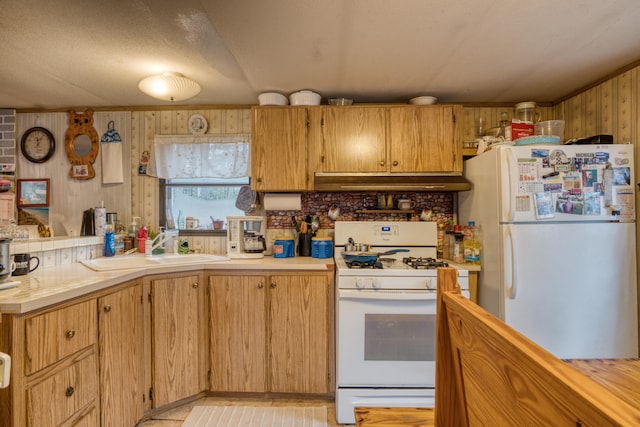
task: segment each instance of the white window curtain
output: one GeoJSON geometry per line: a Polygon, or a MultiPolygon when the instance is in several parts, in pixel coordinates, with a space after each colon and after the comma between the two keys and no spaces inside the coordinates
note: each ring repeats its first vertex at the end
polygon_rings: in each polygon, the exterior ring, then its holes
{"type": "Polygon", "coordinates": [[[165,179],[190,178],[236,178],[249,176],[250,160],[250,134],[234,134],[232,135],[156,135],[155,137],[147,174],[165,179]]]}

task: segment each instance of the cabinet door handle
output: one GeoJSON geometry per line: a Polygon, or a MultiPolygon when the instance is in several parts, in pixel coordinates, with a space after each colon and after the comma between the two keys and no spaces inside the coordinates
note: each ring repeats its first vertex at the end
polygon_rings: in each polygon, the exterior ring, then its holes
{"type": "Polygon", "coordinates": [[[264,284],[262,283],[260,283],[256,286],[260,289],[262,289],[264,286],[264,284]]]}
{"type": "Polygon", "coordinates": [[[65,335],[68,340],[72,339],[75,336],[76,332],[74,329],[70,329],[72,330],[68,330],[65,335]]]}
{"type": "Polygon", "coordinates": [[[73,386],[69,386],[66,390],[65,393],[67,397],[71,397],[74,394],[75,390],[73,386]]]}
{"type": "Polygon", "coordinates": [[[111,311],[112,308],[111,305],[105,305],[103,309],[105,313],[106,311],[107,313],[111,311]]]}
{"type": "Polygon", "coordinates": [[[398,166],[398,161],[393,161],[392,165],[394,166],[398,166]]]}
{"type": "Polygon", "coordinates": [[[192,288],[197,289],[199,287],[199,283],[197,282],[196,282],[192,284],[192,288]]]}
{"type": "Polygon", "coordinates": [[[384,166],[385,165],[385,161],[383,160],[379,162],[380,166],[384,166]]]}
{"type": "Polygon", "coordinates": [[[274,282],[273,281],[270,285],[271,288],[276,288],[277,286],[278,285],[274,282]]]}

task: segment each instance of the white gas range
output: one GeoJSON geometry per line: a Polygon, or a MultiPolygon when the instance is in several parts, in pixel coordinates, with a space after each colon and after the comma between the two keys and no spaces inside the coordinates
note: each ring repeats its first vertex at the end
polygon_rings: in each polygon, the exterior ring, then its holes
{"type": "MultiPolygon", "coordinates": [[[[355,424],[353,408],[357,406],[388,406],[434,407],[435,393],[435,331],[437,280],[437,266],[447,265],[436,259],[437,225],[433,222],[337,221],[335,227],[336,301],[336,358],[337,370],[336,409],[337,421],[342,424],[355,424]],[[370,252],[379,253],[396,250],[400,252],[378,256],[376,262],[352,265],[342,255],[350,237],[356,242],[371,245],[370,252]]],[[[460,269],[458,281],[464,294],[468,295],[468,271],[460,269]]]]}

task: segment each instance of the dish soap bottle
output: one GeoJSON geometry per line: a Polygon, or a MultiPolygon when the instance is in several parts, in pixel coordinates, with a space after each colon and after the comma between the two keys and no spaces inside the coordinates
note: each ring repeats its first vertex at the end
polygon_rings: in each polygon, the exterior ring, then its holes
{"type": "Polygon", "coordinates": [[[132,220],[132,222],[129,229],[127,233],[129,237],[136,238],[138,234],[138,226],[136,220],[136,218],[140,218],[138,217],[133,217],[132,220]]]}
{"type": "Polygon", "coordinates": [[[114,226],[111,222],[106,225],[105,231],[104,248],[103,255],[106,257],[111,257],[115,255],[115,238],[114,233],[115,231],[114,226]]]}

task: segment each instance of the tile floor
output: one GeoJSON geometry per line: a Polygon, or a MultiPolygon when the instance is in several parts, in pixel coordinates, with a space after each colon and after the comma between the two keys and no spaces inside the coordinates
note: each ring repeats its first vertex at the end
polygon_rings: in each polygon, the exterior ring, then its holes
{"type": "Polygon", "coordinates": [[[215,397],[204,397],[181,406],[156,415],[150,419],[138,425],[138,427],[181,427],[193,406],[220,405],[234,405],[238,406],[242,405],[259,406],[327,406],[327,419],[329,427],[345,427],[354,425],[337,424],[335,412],[335,404],[334,400],[328,400],[316,399],[312,400],[300,399],[268,399],[240,398],[234,399],[215,397]]]}

